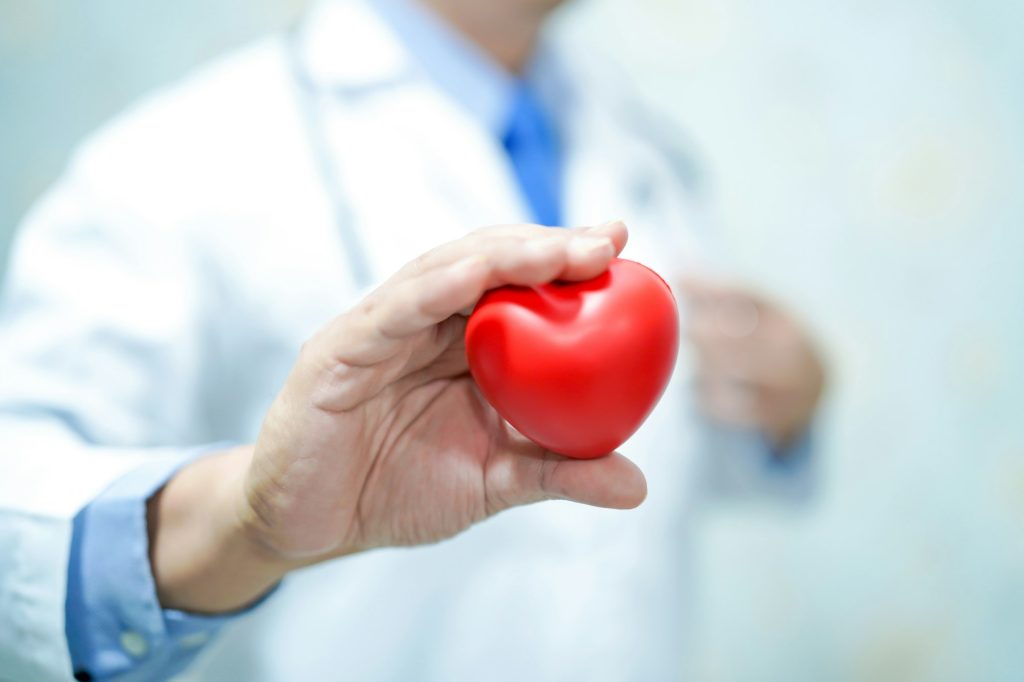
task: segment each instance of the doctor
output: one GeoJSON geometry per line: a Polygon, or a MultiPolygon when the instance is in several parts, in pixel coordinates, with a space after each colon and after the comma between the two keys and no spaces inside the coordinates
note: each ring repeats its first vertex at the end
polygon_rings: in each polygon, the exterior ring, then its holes
{"type": "Polygon", "coordinates": [[[805,333],[777,307],[741,291],[693,278],[685,286],[696,367],[682,368],[656,412],[619,454],[589,462],[566,461],[513,435],[479,399],[467,377],[460,342],[464,311],[489,287],[593,277],[630,241],[627,255],[668,274],[690,272],[695,213],[684,158],[583,49],[566,48],[540,30],[557,0],[335,0],[318,4],[295,31],[241,51],[138,106],[83,146],[60,183],[30,215],[15,248],[0,326],[0,679],[162,679],[184,670],[202,679],[511,680],[675,679],[686,669],[688,530],[696,504],[711,494],[767,495],[787,502],[805,497],[813,478],[804,436],[822,388],[822,367],[805,333]],[[685,375],[695,376],[705,423],[693,421],[685,375]],[[569,500],[515,510],[478,524],[502,509],[548,499],[569,500]],[[551,230],[526,223],[590,226],[551,230]]]}

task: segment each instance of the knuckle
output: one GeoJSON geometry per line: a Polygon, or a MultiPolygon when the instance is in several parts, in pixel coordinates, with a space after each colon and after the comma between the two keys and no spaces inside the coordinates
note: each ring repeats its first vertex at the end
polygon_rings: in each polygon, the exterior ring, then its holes
{"type": "Polygon", "coordinates": [[[309,406],[316,410],[332,413],[349,411],[363,402],[364,390],[363,368],[346,363],[334,346],[334,339],[346,339],[349,343],[358,344],[359,333],[352,324],[351,314],[346,313],[302,344],[299,351],[298,365],[309,406]]]}
{"type": "Polygon", "coordinates": [[[429,269],[431,264],[436,257],[438,249],[433,249],[425,253],[419,255],[412,260],[409,265],[409,269],[413,275],[421,275],[429,269]]]}
{"type": "Polygon", "coordinates": [[[356,304],[352,309],[336,318],[335,324],[340,326],[350,324],[354,319],[365,318],[370,318],[380,307],[382,297],[386,296],[389,289],[387,285],[375,291],[356,304]]]}
{"type": "Polygon", "coordinates": [[[317,353],[316,348],[316,337],[304,341],[299,349],[297,362],[297,366],[312,367],[316,365],[315,357],[317,353]]]}
{"type": "Polygon", "coordinates": [[[354,368],[342,362],[334,362],[322,368],[316,375],[310,396],[312,406],[318,410],[329,413],[338,413],[350,411],[363,402],[363,393],[361,389],[363,383],[360,379],[361,372],[358,368],[354,368]]]}

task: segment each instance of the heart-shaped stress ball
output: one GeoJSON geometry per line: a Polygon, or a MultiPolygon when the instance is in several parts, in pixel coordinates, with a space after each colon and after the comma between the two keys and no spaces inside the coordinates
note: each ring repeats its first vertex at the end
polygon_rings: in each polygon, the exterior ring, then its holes
{"type": "Polygon", "coordinates": [[[679,329],[677,308],[669,286],[651,269],[630,260],[614,259],[604,274],[584,282],[555,282],[534,288],[506,287],[490,291],[479,302],[469,320],[465,340],[470,371],[483,394],[500,415],[527,438],[552,451],[574,458],[593,458],[608,454],[628,439],[650,414],[666,387],[677,359],[679,329]]]}

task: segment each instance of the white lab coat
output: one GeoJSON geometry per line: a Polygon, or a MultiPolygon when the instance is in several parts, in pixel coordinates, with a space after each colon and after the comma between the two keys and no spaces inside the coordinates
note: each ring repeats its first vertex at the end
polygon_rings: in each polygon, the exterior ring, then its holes
{"type": "MultiPolygon", "coordinates": [[[[183,457],[191,446],[218,440],[251,442],[302,341],[361,294],[339,229],[351,229],[362,244],[372,278],[379,281],[415,255],[480,225],[526,220],[528,215],[502,150],[484,130],[413,69],[405,52],[372,11],[359,0],[321,5],[299,33],[244,49],[137,106],[82,146],[60,183],[29,216],[15,246],[0,329],[0,679],[64,679],[70,671],[63,626],[70,519],[106,486],[142,461],[183,457]],[[334,162],[334,177],[319,168],[297,94],[302,79],[315,89],[324,151],[334,162]]],[[[683,665],[684,624],[694,604],[688,590],[688,529],[695,483],[694,426],[680,372],[660,406],[624,449],[648,474],[650,497],[640,509],[626,514],[555,502],[506,512],[453,540],[431,547],[373,552],[295,574],[259,612],[230,628],[189,673],[203,679],[292,680],[607,680],[675,678],[683,665]]],[[[568,130],[566,215],[571,225],[625,218],[633,231],[626,255],[670,275],[688,258],[693,216],[671,142],[643,124],[642,112],[600,70],[595,73],[569,50],[563,62],[574,85],[568,130]]]]}

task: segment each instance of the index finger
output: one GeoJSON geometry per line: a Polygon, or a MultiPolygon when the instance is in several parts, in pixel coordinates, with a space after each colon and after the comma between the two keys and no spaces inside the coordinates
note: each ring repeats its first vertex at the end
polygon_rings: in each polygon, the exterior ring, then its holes
{"type": "MultiPolygon", "coordinates": [[[[511,246],[524,240],[539,239],[569,240],[575,237],[606,237],[612,241],[616,255],[622,251],[628,240],[628,230],[623,222],[617,220],[598,225],[561,228],[554,228],[528,224],[490,226],[476,230],[461,238],[441,245],[416,258],[401,269],[391,280],[395,281],[420,276],[436,268],[452,265],[466,257],[479,253],[501,254],[505,245],[511,246]]],[[[565,279],[587,279],[587,274],[569,271],[563,274],[565,279]]]]}
{"type": "Polygon", "coordinates": [[[451,265],[439,265],[419,275],[384,286],[376,295],[377,326],[386,337],[402,338],[440,322],[477,302],[487,290],[505,285],[536,286],[558,279],[569,280],[589,279],[603,273],[619,251],[610,237],[589,235],[585,232],[548,230],[537,237],[531,230],[521,231],[521,236],[504,233],[488,235],[485,239],[467,239],[464,250],[470,252],[451,265]]]}

